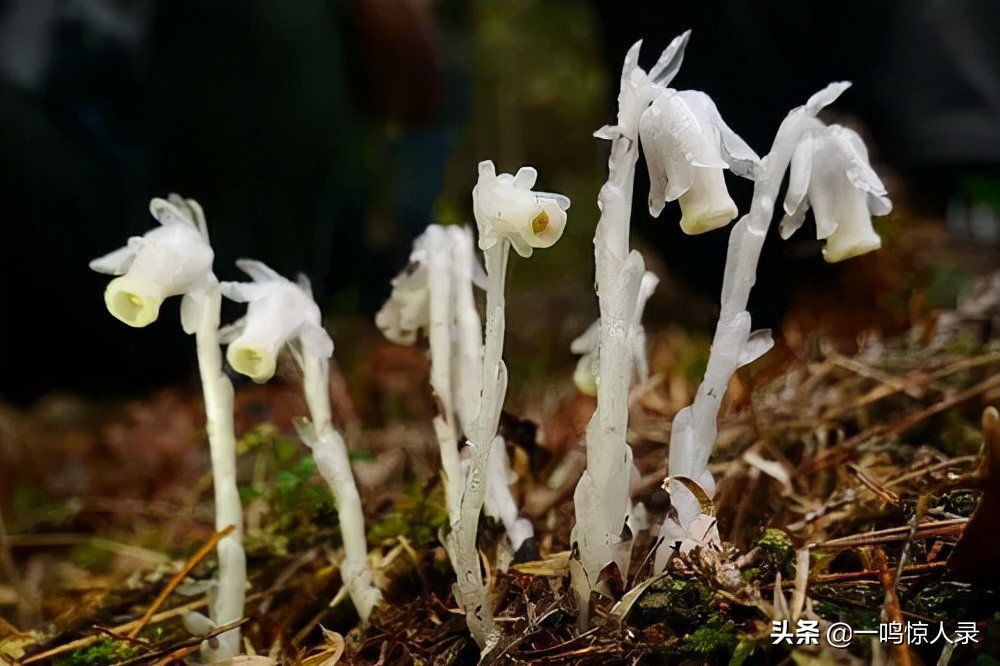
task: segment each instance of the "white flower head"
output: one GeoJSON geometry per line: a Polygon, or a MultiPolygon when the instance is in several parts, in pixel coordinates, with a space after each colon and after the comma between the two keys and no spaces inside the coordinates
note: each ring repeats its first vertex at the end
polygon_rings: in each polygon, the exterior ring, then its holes
{"type": "Polygon", "coordinates": [[[618,101],[618,125],[603,127],[595,133],[595,137],[611,140],[620,135],[632,141],[638,138],[640,116],[650,102],[669,84],[680,69],[691,31],[689,30],[674,38],[662,53],[657,63],[647,72],[637,65],[642,42],[638,41],[630,48],[625,57],[620,82],[618,101]]]}
{"type": "Polygon", "coordinates": [[[508,239],[517,253],[523,257],[530,257],[534,248],[548,248],[558,241],[564,231],[570,200],[559,194],[532,191],[538,172],[532,167],[521,167],[516,175],[504,174],[497,175],[493,162],[488,160],[479,163],[479,179],[473,190],[473,208],[479,231],[479,246],[483,251],[492,248],[501,236],[508,239]]]}
{"type": "Polygon", "coordinates": [[[278,354],[284,345],[299,339],[303,353],[320,358],[329,358],[333,352],[333,342],[322,326],[320,310],[313,298],[309,280],[301,274],[296,282],[290,281],[259,261],[240,259],[235,264],[254,281],[248,283],[232,282],[221,283],[223,294],[234,301],[248,303],[247,316],[219,332],[221,341],[228,344],[226,357],[232,368],[259,383],[265,382],[274,375],[278,354]]]}
{"type": "Polygon", "coordinates": [[[169,201],[155,197],[150,204],[150,211],[161,225],[141,236],[130,238],[127,245],[90,262],[90,268],[98,272],[120,276],[109,283],[105,292],[105,302],[110,313],[123,322],[134,327],[144,327],[156,320],[163,300],[174,295],[186,295],[182,307],[182,322],[186,332],[193,333],[197,325],[197,308],[194,303],[197,292],[215,283],[212,267],[214,253],[210,245],[201,207],[194,201],[171,194],[169,201]]]}
{"type": "Polygon", "coordinates": [[[468,279],[479,286],[485,286],[485,275],[482,268],[468,249],[471,245],[471,233],[467,227],[431,225],[414,242],[408,265],[392,281],[392,293],[375,318],[376,325],[391,342],[404,345],[411,345],[415,343],[420,330],[427,331],[430,321],[430,301],[433,296],[430,292],[430,259],[432,254],[443,257],[443,264],[449,267],[455,279],[468,279]]]}
{"type": "Polygon", "coordinates": [[[755,178],[761,160],[748,145],[725,124],[710,96],[700,91],[663,89],[642,115],[638,126],[650,176],[649,211],[657,218],[667,202],[679,200],[682,213],[681,228],[687,234],[698,234],[724,226],[737,216],[738,210],[727,190],[722,171],[727,168],[740,176],[755,178]]]}
{"type": "Polygon", "coordinates": [[[887,215],[893,209],[884,185],[869,163],[867,150],[860,136],[852,130],[839,125],[830,125],[806,133],[796,146],[791,160],[789,184],[784,204],[785,215],[780,226],[781,238],[787,238],[802,225],[806,213],[811,205],[814,211],[818,239],[825,240],[824,257],[828,262],[838,262],[879,248],[882,241],[872,226],[871,215],[887,215]]]}

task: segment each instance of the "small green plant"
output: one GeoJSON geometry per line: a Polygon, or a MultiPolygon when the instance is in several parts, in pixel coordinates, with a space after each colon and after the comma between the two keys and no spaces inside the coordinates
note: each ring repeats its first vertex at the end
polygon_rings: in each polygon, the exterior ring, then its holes
{"type": "Polygon", "coordinates": [[[142,648],[134,643],[108,637],[103,639],[95,645],[75,651],[56,661],[57,666],[106,666],[130,659],[140,654],[142,648]]]}

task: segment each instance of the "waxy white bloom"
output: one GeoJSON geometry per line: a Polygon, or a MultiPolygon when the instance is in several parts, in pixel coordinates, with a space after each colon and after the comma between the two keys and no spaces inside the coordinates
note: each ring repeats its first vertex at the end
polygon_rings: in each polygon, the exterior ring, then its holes
{"type": "Polygon", "coordinates": [[[333,341],[322,326],[320,310],[313,298],[309,281],[304,275],[300,275],[297,283],[293,283],[259,261],[240,259],[235,264],[254,281],[248,283],[222,282],[222,293],[233,301],[249,303],[246,316],[220,332],[221,341],[229,344],[226,355],[228,362],[235,370],[259,383],[267,382],[275,372],[277,356],[284,345],[297,339],[301,342],[303,352],[317,358],[329,358],[333,352],[333,341]]]}
{"type": "Polygon", "coordinates": [[[471,247],[471,232],[465,227],[443,227],[439,225],[430,225],[414,242],[414,248],[409,257],[409,263],[403,271],[392,280],[393,289],[389,299],[375,316],[375,323],[388,340],[397,344],[410,345],[415,343],[420,330],[427,331],[430,324],[430,285],[429,260],[432,253],[446,253],[444,264],[454,269],[456,278],[460,272],[471,275],[472,284],[485,287],[485,273],[477,261],[467,252],[461,252],[460,244],[465,243],[471,247]],[[466,271],[460,271],[452,263],[455,255],[464,255],[470,266],[466,271]]]}
{"type": "Polygon", "coordinates": [[[724,226],[737,216],[738,210],[727,190],[722,170],[728,168],[738,175],[753,179],[760,165],[760,159],[748,145],[725,124],[711,98],[701,91],[664,89],[641,115],[639,133],[646,158],[650,179],[649,210],[657,218],[667,202],[678,200],[682,211],[681,228],[687,234],[698,234],[724,226]]]}
{"type": "Polygon", "coordinates": [[[163,300],[171,296],[185,294],[182,304],[182,324],[186,333],[193,333],[198,325],[197,293],[215,284],[215,278],[211,270],[214,257],[200,205],[172,194],[169,201],[155,197],[150,204],[150,212],[161,225],[142,236],[130,238],[127,245],[90,262],[90,268],[98,272],[121,276],[111,281],[105,290],[105,301],[110,314],[132,327],[144,327],[156,320],[163,300]]]}
{"type": "Polygon", "coordinates": [[[824,257],[828,262],[838,262],[879,248],[882,241],[872,226],[871,215],[887,215],[893,209],[884,185],[870,165],[867,150],[860,136],[851,129],[837,125],[830,125],[805,134],[796,147],[791,160],[789,184],[784,204],[785,215],[780,226],[781,237],[787,238],[801,226],[809,206],[813,207],[818,239],[825,240],[824,257]]]}
{"type": "Polygon", "coordinates": [[[484,251],[493,247],[501,237],[507,238],[517,253],[523,257],[530,257],[534,248],[548,248],[558,241],[564,231],[570,200],[559,194],[531,191],[537,178],[537,171],[531,167],[521,167],[516,175],[506,174],[497,175],[493,162],[489,160],[479,163],[479,179],[473,190],[473,208],[479,231],[479,248],[484,251]]]}

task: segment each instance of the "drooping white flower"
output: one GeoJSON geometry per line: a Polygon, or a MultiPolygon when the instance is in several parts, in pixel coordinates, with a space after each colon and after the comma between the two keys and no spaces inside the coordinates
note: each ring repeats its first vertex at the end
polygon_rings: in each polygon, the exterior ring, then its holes
{"type": "Polygon", "coordinates": [[[722,170],[728,168],[738,175],[753,179],[760,165],[760,159],[748,145],[726,125],[710,97],[701,91],[663,89],[642,114],[639,125],[639,134],[645,154],[650,177],[649,211],[657,218],[667,202],[679,200],[682,213],[681,228],[687,234],[699,234],[726,225],[739,213],[727,190],[722,170]]]}
{"type": "Polygon", "coordinates": [[[558,241],[564,231],[570,200],[563,195],[543,192],[535,192],[531,190],[537,178],[537,171],[531,167],[521,167],[516,175],[506,174],[497,175],[493,161],[487,160],[479,163],[479,179],[473,190],[474,215],[479,229],[479,246],[483,251],[492,248],[501,237],[507,238],[517,253],[525,258],[531,256],[534,248],[548,248],[558,241]]]}
{"type": "Polygon", "coordinates": [[[141,236],[130,238],[127,245],[90,262],[90,268],[98,272],[120,276],[109,283],[105,291],[105,302],[110,314],[132,327],[144,327],[156,320],[163,300],[171,296],[185,294],[182,304],[182,322],[185,332],[194,333],[197,323],[196,297],[191,294],[216,283],[212,268],[214,253],[211,247],[200,206],[192,200],[186,200],[172,194],[169,201],[155,197],[150,204],[150,212],[161,225],[141,236]]]}
{"type": "Polygon", "coordinates": [[[485,284],[485,275],[482,268],[469,251],[464,253],[461,246],[464,242],[471,247],[471,233],[466,227],[431,225],[414,242],[408,265],[392,281],[393,290],[390,297],[376,315],[375,323],[388,340],[397,344],[410,345],[415,343],[420,329],[426,332],[430,322],[430,262],[432,254],[443,258],[442,264],[451,269],[452,279],[461,279],[463,275],[479,287],[485,284]]]}
{"type": "Polygon", "coordinates": [[[261,262],[242,258],[235,264],[254,281],[248,283],[225,282],[221,285],[223,294],[234,301],[249,303],[246,316],[220,333],[223,344],[229,342],[226,357],[232,368],[259,383],[267,382],[275,372],[277,356],[284,345],[298,338],[305,353],[318,358],[329,358],[333,352],[333,341],[322,326],[320,310],[313,298],[309,280],[301,274],[297,283],[291,282],[261,262]]]}
{"type": "Polygon", "coordinates": [[[830,125],[805,134],[796,146],[791,161],[788,191],[784,203],[785,216],[781,222],[780,231],[782,238],[787,238],[801,226],[811,205],[814,212],[818,239],[825,240],[824,257],[828,262],[838,262],[879,248],[882,241],[872,226],[871,215],[887,215],[893,209],[884,185],[869,163],[867,150],[860,136],[851,129],[838,125],[830,125]]]}

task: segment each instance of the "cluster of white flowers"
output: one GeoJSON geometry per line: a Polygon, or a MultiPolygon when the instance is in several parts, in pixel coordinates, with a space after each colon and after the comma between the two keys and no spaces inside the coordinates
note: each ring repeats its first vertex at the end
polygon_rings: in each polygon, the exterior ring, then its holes
{"type": "MultiPolygon", "coordinates": [[[[727,125],[707,93],[668,88],[681,65],[689,32],[674,39],[648,73],[638,66],[639,42],[628,51],[621,75],[617,124],[601,128],[594,136],[612,141],[608,181],[599,194],[601,217],[594,240],[600,319],[571,345],[581,356],[573,379],[582,392],[598,396],[598,409],[587,430],[587,465],[574,495],[578,519],[572,535],[579,559],[570,566],[584,624],[592,591],[608,591],[601,573],[612,563],[628,574],[631,545],[621,525],[635,525],[629,492],[633,458],[626,440],[629,389],[650,373],[641,316],[658,280],[629,244],[632,184],[641,144],[650,176],[649,211],[658,218],[668,202],[679,201],[681,230],[692,235],[730,224],[739,214],[726,186],[724,170],[755,181],[751,209],[732,229],[724,278],[720,316],[706,372],[693,404],[678,413],[672,427],[669,473],[673,508],[659,532],[667,544],[656,556],[660,571],[673,550],[719,540],[711,508],[714,481],[706,466],[716,439],[718,407],[734,371],[769,350],[773,343],[768,331],[752,332],[746,304],[781,182],[790,171],[780,234],[785,239],[801,227],[811,206],[827,262],[841,261],[881,247],[870,217],[888,214],[893,207],[858,134],[845,126],[825,124],[815,117],[850,85],[833,82],[786,116],[767,155],[762,159],[727,125]]],[[[341,568],[345,585],[363,621],[381,597],[368,569],[363,514],[343,439],[331,424],[328,367],[334,348],[306,277],[291,282],[261,262],[243,259],[236,264],[252,281],[219,283],[211,269],[214,256],[201,207],[174,194],[167,200],[153,198],[149,210],[161,225],[89,264],[94,270],[115,275],[104,293],[108,311],[128,325],[143,328],[156,320],[164,299],[181,294],[182,328],[197,337],[215,479],[218,530],[234,525],[235,533],[219,542],[220,575],[211,618],[189,618],[189,625],[209,629],[241,618],[246,584],[241,511],[236,488],[231,386],[222,371],[221,343],[232,368],[260,383],[274,376],[280,351],[287,348],[302,367],[304,389],[312,421],[300,422],[300,431],[336,498],[346,554],[341,568]],[[219,329],[221,295],[248,305],[245,318],[219,329]]],[[[498,175],[492,161],[482,161],[471,200],[486,271],[476,261],[470,228],[432,225],[415,242],[408,267],[392,281],[392,295],[374,319],[388,340],[409,346],[425,333],[432,358],[431,384],[441,408],[433,424],[440,446],[451,529],[445,543],[457,574],[456,597],[465,610],[471,632],[486,654],[499,639],[476,547],[476,531],[482,507],[503,521],[515,549],[534,533],[530,522],[521,516],[509,488],[510,465],[497,430],[507,388],[507,372],[502,356],[505,328],[504,289],[510,247],[523,257],[557,242],[565,230],[570,200],[561,194],[533,191],[538,173],[530,166],[498,175]],[[474,300],[473,286],[486,290],[486,332],[474,300]],[[469,439],[464,469],[457,452],[462,434],[469,439]]],[[[209,652],[212,659],[230,658],[239,650],[239,631],[231,630],[209,652]]]]}

